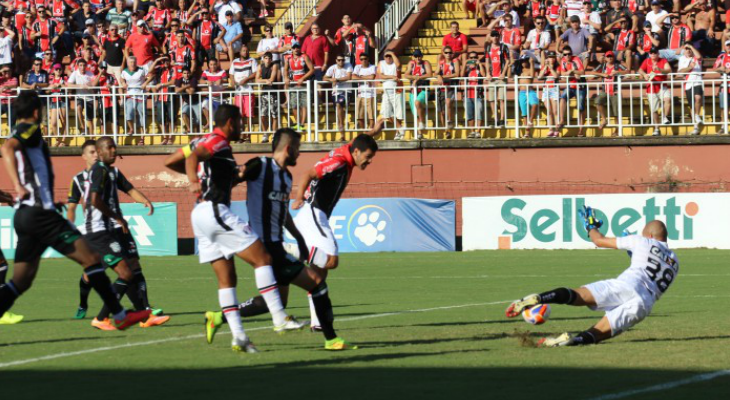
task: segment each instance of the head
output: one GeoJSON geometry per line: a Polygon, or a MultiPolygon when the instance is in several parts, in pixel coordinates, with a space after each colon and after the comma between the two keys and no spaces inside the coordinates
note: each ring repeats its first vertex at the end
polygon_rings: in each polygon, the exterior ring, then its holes
{"type": "Polygon", "coordinates": [[[127,66],[129,69],[133,71],[136,70],[137,66],[137,60],[135,56],[129,56],[127,59],[127,66]]]}
{"type": "Polygon", "coordinates": [[[452,34],[456,34],[460,32],[459,31],[460,27],[458,22],[454,21],[450,23],[450,29],[452,34]]]}
{"type": "Polygon", "coordinates": [[[210,14],[208,10],[203,10],[201,14],[201,18],[206,21],[210,20],[210,14]]]}
{"type": "Polygon", "coordinates": [[[185,35],[183,31],[182,30],[178,30],[175,34],[175,36],[177,40],[177,42],[181,45],[185,43],[185,35]]]}
{"type": "Polygon", "coordinates": [[[311,26],[310,30],[311,34],[315,36],[319,35],[320,33],[320,26],[316,23],[315,23],[311,26]]]}
{"type": "Polygon", "coordinates": [[[110,37],[115,38],[118,36],[118,27],[114,25],[111,25],[108,30],[110,37]]]}
{"type": "Polygon", "coordinates": [[[124,0],[116,0],[115,3],[116,10],[119,12],[124,9],[124,0]]]}
{"type": "Polygon", "coordinates": [[[84,59],[88,60],[87,61],[92,59],[93,53],[93,48],[90,46],[83,49],[83,53],[82,54],[84,59]]]}
{"type": "Polygon", "coordinates": [[[625,19],[624,19],[620,22],[620,26],[622,30],[626,30],[629,29],[629,21],[625,19]]]}
{"type": "Polygon", "coordinates": [[[346,59],[344,54],[341,54],[335,57],[337,58],[335,59],[337,67],[340,68],[344,68],[346,59]]]}
{"type": "Polygon", "coordinates": [[[189,68],[186,67],[182,69],[182,75],[183,79],[188,80],[190,80],[192,76],[192,74],[189,68]]]}
{"type": "Polygon", "coordinates": [[[661,221],[657,220],[653,220],[644,227],[642,231],[642,237],[649,238],[657,240],[661,242],[666,242],[668,233],[666,225],[661,221]]]}
{"type": "Polygon", "coordinates": [[[360,62],[363,67],[368,67],[370,64],[370,60],[368,55],[366,54],[361,54],[359,57],[360,62]]]}
{"type": "Polygon", "coordinates": [[[96,140],[90,139],[84,142],[82,146],[82,151],[81,158],[85,161],[87,168],[92,166],[93,164],[97,162],[98,158],[96,146],[97,143],[96,140]]]}
{"type": "Polygon", "coordinates": [[[231,10],[227,10],[225,14],[225,23],[229,25],[233,23],[233,13],[231,10]]]}
{"type": "Polygon", "coordinates": [[[45,20],[47,17],[47,15],[45,7],[41,5],[39,5],[36,10],[37,12],[38,18],[42,19],[40,20],[45,20]]]}
{"type": "Polygon", "coordinates": [[[63,68],[61,64],[55,64],[53,67],[53,72],[54,76],[59,77],[61,77],[63,74],[63,68]]]}
{"type": "Polygon", "coordinates": [[[301,54],[301,45],[298,43],[296,43],[292,45],[292,51],[293,55],[298,56],[302,55],[301,54]]]}
{"type": "Polygon", "coordinates": [[[672,15],[671,18],[671,23],[673,26],[677,26],[681,25],[681,21],[680,17],[676,15],[672,15]]]}
{"type": "Polygon", "coordinates": [[[286,22],[284,26],[286,36],[287,35],[292,35],[293,33],[293,24],[290,22],[286,22]]]}
{"type": "Polygon", "coordinates": [[[173,33],[178,31],[180,27],[180,20],[176,18],[171,20],[170,29],[173,33]]]}
{"type": "Polygon", "coordinates": [[[377,143],[373,137],[366,134],[359,134],[353,141],[350,150],[352,156],[355,163],[361,170],[365,170],[371,163],[378,149],[377,143]]]}
{"type": "Polygon", "coordinates": [[[453,49],[449,46],[447,46],[443,48],[443,54],[446,60],[452,60],[454,55],[453,49]]]}
{"type": "Polygon", "coordinates": [[[570,19],[570,27],[575,31],[577,31],[581,29],[581,23],[580,18],[574,15],[570,19]]]}
{"type": "MultiPolygon", "coordinates": [[[[662,6],[660,2],[655,0],[651,2],[651,7],[652,11],[657,12],[659,12],[662,8],[662,6]]],[[[618,0],[614,0],[612,1],[616,1],[620,3],[618,0]]]]}
{"type": "Polygon", "coordinates": [[[611,51],[607,51],[604,55],[606,62],[607,63],[611,65],[614,64],[615,60],[615,54],[611,51]]]}
{"type": "Polygon", "coordinates": [[[478,61],[478,53],[474,51],[470,51],[468,54],[468,62],[473,64],[475,65],[478,61]]]}
{"type": "Polygon", "coordinates": [[[344,14],[342,18],[342,22],[344,26],[348,26],[352,25],[352,19],[350,15],[346,14],[344,14]]]}
{"type": "Polygon", "coordinates": [[[212,72],[218,72],[218,71],[220,67],[218,60],[215,58],[211,58],[208,62],[209,71],[212,72]]]}
{"type": "Polygon", "coordinates": [[[112,165],[116,161],[117,153],[117,149],[116,144],[112,138],[108,136],[103,136],[97,140],[96,144],[96,148],[98,160],[108,165],[112,165]]]}
{"type": "Polygon", "coordinates": [[[230,104],[223,104],[219,106],[214,115],[214,121],[215,127],[221,130],[227,137],[231,141],[236,140],[240,137],[241,125],[241,116],[239,108],[230,104]]]}
{"type": "Polygon", "coordinates": [[[555,65],[555,64],[557,61],[557,57],[555,53],[553,52],[548,52],[546,56],[547,63],[550,65],[555,65]]]}
{"type": "MultiPolygon", "coordinates": [[[[412,55],[412,59],[416,61],[417,63],[421,63],[423,59],[423,54],[421,50],[420,49],[416,49],[413,53],[412,55]]],[[[390,64],[394,62],[392,55],[393,54],[386,54],[386,61],[389,65],[390,64]]]]}
{"type": "Polygon", "coordinates": [[[297,132],[290,128],[281,128],[274,133],[272,144],[272,150],[275,158],[280,154],[285,156],[285,166],[295,166],[300,153],[301,135],[297,132]]]}
{"type": "Polygon", "coordinates": [[[43,104],[37,92],[35,91],[22,91],[17,98],[14,104],[15,105],[16,119],[32,123],[39,123],[42,110],[43,104]]]}
{"type": "Polygon", "coordinates": [[[240,51],[240,55],[242,59],[248,59],[249,57],[249,49],[247,44],[242,44],[240,51]]]}
{"type": "Polygon", "coordinates": [[[724,42],[724,49],[726,52],[730,52],[730,40],[724,42]]]}
{"type": "Polygon", "coordinates": [[[42,65],[42,61],[39,59],[35,59],[33,62],[32,68],[36,73],[39,72],[40,72],[42,65]]]}
{"type": "Polygon", "coordinates": [[[499,44],[501,39],[500,34],[498,31],[494,30],[490,32],[490,37],[489,39],[491,44],[493,45],[497,45],[499,44]]]}
{"type": "Polygon", "coordinates": [[[567,60],[571,60],[573,55],[572,50],[569,46],[565,46],[562,50],[561,52],[562,58],[567,60]]]}
{"type": "Polygon", "coordinates": [[[84,13],[88,15],[91,11],[91,4],[88,2],[84,2],[82,5],[82,9],[84,12],[84,13]]]}
{"type": "Polygon", "coordinates": [[[544,30],[546,27],[546,18],[543,16],[539,16],[535,18],[535,25],[538,30],[544,30]]]}
{"type": "Polygon", "coordinates": [[[590,13],[592,10],[592,6],[591,2],[587,1],[582,4],[582,11],[588,13],[590,13]]]}
{"type": "Polygon", "coordinates": [[[264,33],[267,38],[272,38],[273,36],[273,26],[269,25],[266,25],[264,28],[264,33]]]}
{"type": "Polygon", "coordinates": [[[106,27],[105,22],[101,21],[94,25],[87,26],[87,28],[90,33],[97,32],[102,33],[106,32],[106,27]]]}
{"type": "Polygon", "coordinates": [[[513,25],[513,16],[510,14],[505,14],[503,19],[504,23],[504,27],[508,29],[511,29],[513,25]]]}
{"type": "Polygon", "coordinates": [[[621,7],[622,2],[619,0],[611,0],[610,3],[611,8],[615,9],[616,10],[620,9],[621,7]]]}
{"type": "Polygon", "coordinates": [[[79,72],[83,74],[84,72],[85,74],[87,66],[87,62],[86,60],[82,58],[77,63],[77,68],[79,72]]]}
{"type": "Polygon", "coordinates": [[[655,47],[652,47],[649,52],[650,58],[651,60],[655,62],[659,60],[659,49],[655,47]]]}
{"type": "MultiPolygon", "coordinates": [[[[162,68],[166,70],[171,68],[171,61],[169,57],[165,56],[162,58],[161,64],[162,62],[162,68]]],[[[212,61],[211,59],[209,62],[209,64],[211,60],[212,61]]]]}

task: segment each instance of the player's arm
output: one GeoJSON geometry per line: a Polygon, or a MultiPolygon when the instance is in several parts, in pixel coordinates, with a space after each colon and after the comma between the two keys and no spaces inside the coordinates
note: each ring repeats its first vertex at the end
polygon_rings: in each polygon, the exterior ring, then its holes
{"type": "Polygon", "coordinates": [[[301,178],[298,185],[295,196],[292,206],[293,209],[299,209],[303,206],[305,193],[310,184],[312,180],[317,179],[319,176],[318,172],[316,168],[312,168],[304,174],[301,178]]]}
{"type": "Polygon", "coordinates": [[[11,138],[6,140],[0,149],[0,152],[5,162],[6,169],[11,182],[19,200],[25,199],[29,196],[29,192],[20,184],[17,166],[17,161],[15,153],[21,146],[20,141],[16,138],[11,138]]]}
{"type": "Polygon", "coordinates": [[[617,243],[616,238],[610,237],[606,237],[596,228],[589,230],[588,234],[591,240],[596,246],[602,248],[606,248],[617,249],[617,243]]]}
{"type": "Polygon", "coordinates": [[[142,204],[149,209],[148,216],[153,215],[154,211],[154,207],[150,200],[140,191],[134,187],[120,171],[118,171],[117,180],[117,188],[121,190],[130,196],[134,200],[138,203],[142,204]]]}
{"type": "Polygon", "coordinates": [[[254,157],[248,161],[243,165],[237,166],[238,173],[234,184],[238,184],[247,181],[252,181],[257,179],[261,172],[263,168],[262,159],[258,157],[254,157]]]}
{"type": "Polygon", "coordinates": [[[91,184],[89,189],[90,195],[90,201],[91,205],[102,213],[106,217],[114,220],[121,225],[124,233],[128,233],[129,232],[126,220],[120,215],[112,211],[102,199],[100,193],[104,188],[107,183],[106,180],[106,172],[100,168],[92,170],[93,174],[90,177],[91,184]]]}
{"type": "Polygon", "coordinates": [[[198,145],[185,160],[185,172],[188,178],[189,184],[188,188],[191,193],[197,194],[201,194],[201,188],[197,173],[198,164],[206,160],[210,159],[212,155],[205,146],[198,145]]]}
{"type": "Polygon", "coordinates": [[[69,191],[69,195],[67,201],[67,219],[73,224],[75,224],[75,211],[78,204],[81,200],[82,193],[80,189],[76,183],[75,177],[71,182],[71,186],[69,191]]]}

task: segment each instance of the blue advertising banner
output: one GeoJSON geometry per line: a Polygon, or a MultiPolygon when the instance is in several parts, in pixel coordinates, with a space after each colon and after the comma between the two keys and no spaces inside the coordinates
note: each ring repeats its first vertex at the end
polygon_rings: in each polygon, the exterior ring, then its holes
{"type": "MultiPolygon", "coordinates": [[[[374,198],[370,199],[340,199],[329,220],[331,228],[338,243],[340,252],[393,252],[455,251],[455,201],[400,198],[374,198]]],[[[245,201],[232,202],[231,211],[248,221],[245,201]]],[[[293,238],[287,235],[286,240],[293,242],[293,238]]],[[[296,216],[297,210],[289,210],[296,216]]]]}
{"type": "MultiPolygon", "coordinates": [[[[178,254],[177,217],[177,204],[170,202],[153,203],[155,210],[152,216],[147,216],[148,210],[143,204],[131,203],[122,203],[121,208],[130,229],[138,245],[140,255],[148,255],[157,256],[178,254]]],[[[12,259],[14,256],[17,239],[13,226],[14,208],[5,206],[0,208],[0,247],[7,258],[12,259]]],[[[61,257],[58,253],[49,248],[42,257],[61,257]]],[[[77,225],[81,225],[83,218],[83,213],[79,206],[76,221],[77,225]]]]}

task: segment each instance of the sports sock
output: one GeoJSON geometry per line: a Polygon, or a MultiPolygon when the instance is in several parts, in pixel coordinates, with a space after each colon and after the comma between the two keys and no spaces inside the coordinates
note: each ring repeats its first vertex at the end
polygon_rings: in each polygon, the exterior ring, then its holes
{"type": "Polygon", "coordinates": [[[325,252],[320,249],[316,247],[312,247],[309,256],[308,260],[309,264],[320,268],[324,268],[327,263],[328,256],[325,252]]]}
{"type": "Polygon", "coordinates": [[[84,309],[88,309],[88,298],[90,293],[92,289],[90,283],[85,280],[82,273],[79,283],[80,296],[79,307],[84,309]]]}
{"type": "Polygon", "coordinates": [[[248,338],[243,328],[239,312],[238,303],[236,292],[236,288],[231,288],[219,289],[218,293],[219,295],[219,303],[233,335],[236,338],[242,340],[247,340],[248,338]]]}
{"type": "Polygon", "coordinates": [[[251,298],[245,302],[239,305],[240,314],[243,318],[256,316],[268,313],[269,311],[265,301],[262,296],[257,296],[251,298]]]}
{"type": "Polygon", "coordinates": [[[6,276],[9,268],[8,264],[6,261],[2,261],[1,263],[0,261],[0,284],[6,283],[5,282],[6,276]]]}
{"type": "Polygon", "coordinates": [[[11,279],[7,284],[0,285],[0,318],[7,311],[11,308],[17,298],[20,296],[21,292],[16,288],[14,284],[11,279]]]}
{"type": "Polygon", "coordinates": [[[280,296],[277,283],[274,274],[272,266],[267,265],[261,267],[255,268],[255,277],[257,288],[265,301],[270,313],[271,313],[274,325],[279,326],[285,323],[285,319],[287,315],[284,309],[280,296]]]}
{"type": "Polygon", "coordinates": [[[136,290],[142,303],[143,309],[147,309],[151,307],[148,298],[148,292],[147,288],[146,279],[141,269],[134,270],[134,278],[132,282],[135,287],[136,285],[136,290]]]}
{"type": "Polygon", "coordinates": [[[319,319],[321,328],[326,340],[331,340],[337,337],[333,326],[334,318],[331,301],[328,292],[328,288],[325,282],[323,282],[311,292],[311,297],[317,315],[319,319]]]}
{"type": "Polygon", "coordinates": [[[558,304],[572,304],[577,297],[577,293],[573,290],[568,288],[558,288],[553,290],[539,294],[540,299],[540,303],[545,304],[551,303],[558,304]]]}
{"type": "Polygon", "coordinates": [[[120,319],[119,316],[125,317],[126,315],[124,308],[121,305],[116,295],[109,279],[104,270],[104,268],[101,263],[87,267],[84,271],[88,278],[91,286],[100,296],[104,303],[115,316],[115,318],[120,319]]]}
{"type": "Polygon", "coordinates": [[[566,346],[576,346],[583,345],[596,344],[597,342],[595,337],[590,331],[585,331],[580,333],[571,340],[566,346]]]}
{"type": "MultiPolygon", "coordinates": [[[[118,302],[126,294],[129,288],[129,282],[120,278],[118,278],[113,285],[113,289],[116,295],[118,302]]],[[[108,305],[104,304],[101,309],[97,317],[98,320],[102,320],[109,317],[110,311],[108,305]]]]}
{"type": "Polygon", "coordinates": [[[319,320],[311,293],[308,293],[308,299],[310,311],[310,326],[313,327],[320,327],[320,323],[319,320]]]}

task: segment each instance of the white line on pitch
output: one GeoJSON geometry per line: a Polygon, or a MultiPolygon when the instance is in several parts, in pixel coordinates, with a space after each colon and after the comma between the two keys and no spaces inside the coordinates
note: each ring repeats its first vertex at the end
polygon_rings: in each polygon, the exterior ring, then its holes
{"type": "MultiPolygon", "coordinates": [[[[201,338],[206,335],[201,334],[191,335],[124,344],[115,346],[108,346],[71,352],[65,352],[39,357],[8,362],[4,363],[0,363],[0,368],[3,368],[40,362],[45,361],[82,355],[127,348],[151,345],[172,342],[201,338]]],[[[445,310],[469,307],[495,305],[508,303],[511,301],[496,301],[498,302],[476,303],[459,305],[400,311],[367,315],[354,317],[338,318],[337,322],[345,322],[399,315],[411,313],[419,313],[432,311],[445,310]]],[[[245,329],[247,332],[271,329],[271,326],[245,329]]],[[[227,334],[231,332],[222,332],[218,334],[227,334]]]]}
{"type": "Polygon", "coordinates": [[[645,388],[625,391],[612,394],[604,395],[590,399],[593,400],[611,400],[620,399],[640,394],[648,393],[667,390],[686,385],[711,380],[723,376],[730,375],[730,370],[721,370],[713,372],[706,373],[693,376],[682,380],[661,384],[650,386],[645,388]]]}

